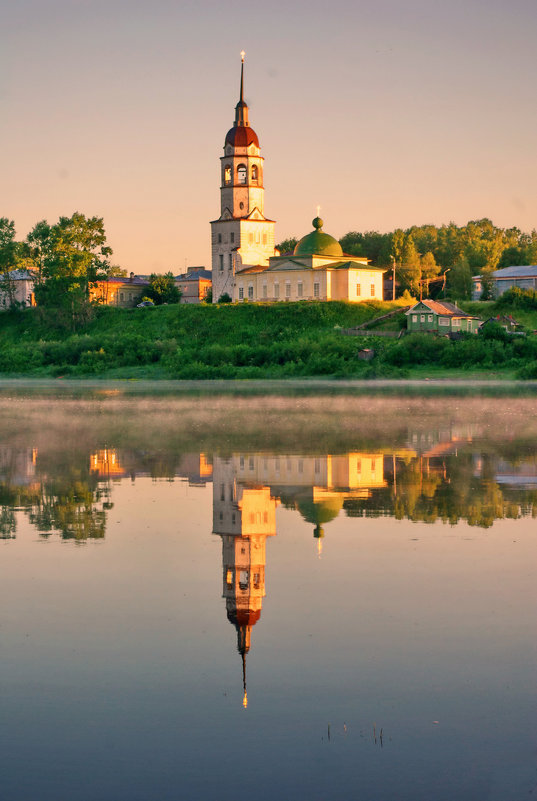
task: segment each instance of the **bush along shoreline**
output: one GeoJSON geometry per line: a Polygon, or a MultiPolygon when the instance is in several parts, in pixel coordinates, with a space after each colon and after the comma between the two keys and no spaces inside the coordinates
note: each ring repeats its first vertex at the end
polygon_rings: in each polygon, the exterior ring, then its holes
{"type": "MultiPolygon", "coordinates": [[[[206,379],[314,377],[369,378],[383,377],[402,378],[411,376],[414,370],[455,371],[493,371],[510,377],[537,378],[537,335],[511,336],[499,325],[491,324],[484,333],[463,335],[457,342],[427,334],[409,334],[400,339],[375,336],[375,327],[369,335],[346,336],[342,330],[355,328],[387,312],[398,308],[397,304],[376,302],[357,304],[334,302],[320,303],[296,303],[221,305],[178,305],[139,309],[96,308],[94,316],[75,333],[59,329],[36,309],[0,313],[0,374],[5,376],[206,379]],[[358,357],[363,348],[373,349],[376,355],[368,362],[358,357]]],[[[529,331],[537,327],[537,306],[517,297],[518,307],[513,311],[529,331]]],[[[473,311],[484,318],[509,312],[509,302],[500,299],[496,304],[471,304],[473,311]]],[[[389,320],[389,326],[395,333],[406,325],[402,312],[389,320]]]]}

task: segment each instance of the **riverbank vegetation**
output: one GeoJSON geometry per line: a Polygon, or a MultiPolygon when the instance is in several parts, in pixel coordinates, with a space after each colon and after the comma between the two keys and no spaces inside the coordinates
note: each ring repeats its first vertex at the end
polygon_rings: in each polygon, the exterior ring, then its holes
{"type": "MultiPolygon", "coordinates": [[[[36,308],[5,312],[0,315],[0,373],[6,375],[125,378],[221,379],[311,377],[317,376],[369,378],[437,375],[476,375],[537,378],[537,335],[510,335],[498,324],[490,324],[486,333],[464,335],[456,341],[427,334],[411,334],[398,339],[397,334],[406,325],[402,304],[374,302],[360,304],[311,302],[265,304],[181,305],[126,309],[97,307],[94,316],[72,333],[36,308]],[[345,333],[392,310],[401,310],[381,327],[345,333]],[[363,360],[359,354],[365,348],[376,352],[372,361],[363,360]],[[391,329],[392,336],[381,336],[391,329]]],[[[510,311],[504,302],[465,304],[483,319],[510,311]]],[[[537,309],[519,308],[515,317],[530,331],[537,328],[537,309]]]]}

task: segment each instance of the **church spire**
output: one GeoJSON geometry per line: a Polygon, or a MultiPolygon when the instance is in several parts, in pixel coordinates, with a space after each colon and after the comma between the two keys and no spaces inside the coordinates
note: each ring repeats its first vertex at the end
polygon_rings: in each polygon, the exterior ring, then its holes
{"type": "Polygon", "coordinates": [[[246,652],[243,652],[242,655],[243,677],[243,706],[246,710],[248,703],[247,695],[246,676],[246,652]]]}
{"type": "Polygon", "coordinates": [[[244,127],[249,126],[248,115],[248,107],[244,100],[244,65],[245,51],[241,51],[241,68],[240,91],[240,98],[238,104],[236,105],[235,120],[234,125],[244,127]]]}

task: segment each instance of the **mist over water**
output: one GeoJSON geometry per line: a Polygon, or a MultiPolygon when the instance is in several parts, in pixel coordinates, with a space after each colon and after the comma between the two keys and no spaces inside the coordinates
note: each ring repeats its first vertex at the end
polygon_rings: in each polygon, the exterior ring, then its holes
{"type": "Polygon", "coordinates": [[[522,799],[535,790],[535,611],[537,483],[537,428],[534,398],[439,397],[363,395],[131,395],[106,388],[75,393],[5,393],[0,396],[0,505],[2,690],[0,694],[2,799],[236,799],[237,793],[257,799],[497,799],[522,799]]]}

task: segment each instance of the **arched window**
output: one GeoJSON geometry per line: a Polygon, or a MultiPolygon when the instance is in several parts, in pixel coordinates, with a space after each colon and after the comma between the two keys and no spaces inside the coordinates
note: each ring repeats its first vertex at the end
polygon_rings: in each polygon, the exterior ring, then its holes
{"type": "Polygon", "coordinates": [[[251,177],[253,182],[257,182],[258,180],[258,169],[257,165],[253,164],[251,171],[251,177]]]}
{"type": "Polygon", "coordinates": [[[239,184],[246,184],[247,182],[247,169],[246,165],[242,164],[240,164],[237,169],[237,173],[238,181],[239,184]]]}
{"type": "Polygon", "coordinates": [[[228,186],[231,182],[231,166],[229,165],[225,165],[224,168],[224,184],[228,186]]]}

